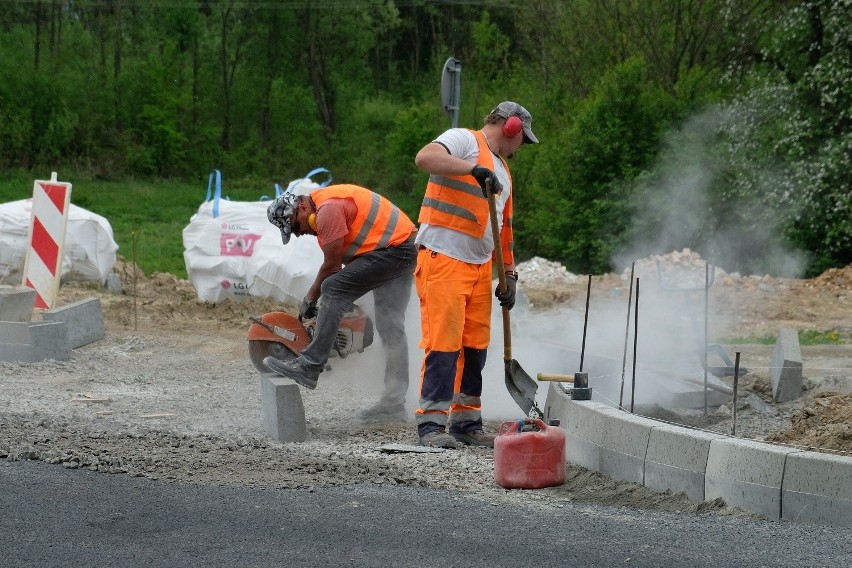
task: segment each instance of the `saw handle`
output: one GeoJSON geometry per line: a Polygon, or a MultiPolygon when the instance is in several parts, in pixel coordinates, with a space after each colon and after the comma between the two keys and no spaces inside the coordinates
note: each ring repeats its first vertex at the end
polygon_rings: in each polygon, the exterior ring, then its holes
{"type": "Polygon", "coordinates": [[[542,382],[546,381],[553,382],[561,382],[574,383],[575,375],[571,374],[563,374],[547,373],[539,372],[537,375],[537,380],[542,382]]]}

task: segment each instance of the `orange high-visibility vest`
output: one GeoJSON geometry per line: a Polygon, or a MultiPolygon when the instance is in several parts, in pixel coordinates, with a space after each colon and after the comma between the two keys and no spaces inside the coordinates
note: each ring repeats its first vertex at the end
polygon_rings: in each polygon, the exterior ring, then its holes
{"type": "MultiPolygon", "coordinates": [[[[429,179],[417,222],[441,226],[458,231],[476,238],[481,238],[485,232],[489,215],[488,200],[483,197],[482,190],[478,182],[472,175],[450,176],[431,174],[429,179]]],[[[514,195],[510,194],[503,211],[503,228],[500,237],[504,263],[509,264],[514,263],[512,220],[514,195]]],[[[482,166],[494,171],[494,156],[482,131],[471,131],[476,138],[479,149],[478,165],[482,166]]],[[[506,160],[500,158],[511,183],[511,175],[506,160]]]]}
{"type": "Polygon", "coordinates": [[[356,204],[357,214],[348,234],[344,236],[343,249],[343,261],[348,262],[357,256],[371,251],[398,245],[405,241],[416,228],[407,215],[387,199],[368,189],[349,184],[339,184],[316,190],[309,194],[318,209],[326,200],[333,198],[351,198],[356,204]]]}

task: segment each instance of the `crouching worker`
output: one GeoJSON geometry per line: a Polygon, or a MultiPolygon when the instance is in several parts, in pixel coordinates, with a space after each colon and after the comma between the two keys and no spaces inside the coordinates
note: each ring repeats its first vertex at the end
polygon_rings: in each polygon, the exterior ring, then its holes
{"type": "Polygon", "coordinates": [[[310,343],[295,359],[284,361],[269,356],[263,363],[273,371],[309,389],[314,389],[329,357],[342,318],[357,299],[372,291],[374,295],[376,329],[382,341],[386,358],[383,395],[376,405],[361,412],[361,418],[367,420],[398,418],[405,416],[404,404],[409,378],[408,345],[405,328],[405,313],[410,297],[417,254],[414,243],[416,228],[407,215],[387,199],[372,191],[355,185],[338,184],[316,190],[307,195],[284,194],[273,201],[267,209],[268,220],[280,229],[284,245],[288,243],[291,235],[315,235],[325,258],[299,309],[299,320],[316,317],[315,333],[310,343]]]}

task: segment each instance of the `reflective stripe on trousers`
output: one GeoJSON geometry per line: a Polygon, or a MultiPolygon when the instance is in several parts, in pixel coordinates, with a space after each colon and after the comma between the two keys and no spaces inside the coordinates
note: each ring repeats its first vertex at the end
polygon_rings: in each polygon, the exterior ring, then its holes
{"type": "Polygon", "coordinates": [[[481,410],[482,372],[490,339],[491,293],[491,262],[481,265],[465,263],[422,248],[418,253],[415,283],[420,300],[422,335],[420,346],[426,352],[421,369],[420,406],[416,414],[419,435],[436,430],[443,430],[449,420],[451,431],[471,430],[481,428],[481,410]]]}

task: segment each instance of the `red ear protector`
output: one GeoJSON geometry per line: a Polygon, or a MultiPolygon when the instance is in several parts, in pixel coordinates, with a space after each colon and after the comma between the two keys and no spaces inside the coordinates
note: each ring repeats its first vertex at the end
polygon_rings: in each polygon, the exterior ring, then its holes
{"type": "Polygon", "coordinates": [[[503,134],[509,138],[513,138],[517,136],[521,131],[523,126],[523,122],[519,117],[515,116],[511,116],[507,118],[507,119],[502,128],[503,134]]]}

